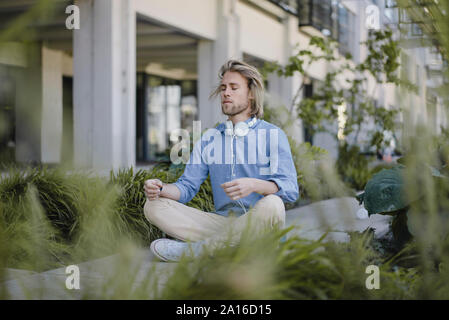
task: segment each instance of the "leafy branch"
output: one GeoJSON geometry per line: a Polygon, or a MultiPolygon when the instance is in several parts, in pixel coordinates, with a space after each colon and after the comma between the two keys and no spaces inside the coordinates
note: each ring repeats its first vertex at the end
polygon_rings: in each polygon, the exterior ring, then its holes
{"type": "Polygon", "coordinates": [[[379,84],[392,84],[396,86],[400,86],[415,92],[417,87],[405,79],[398,77],[399,61],[401,50],[398,46],[398,41],[394,41],[392,31],[387,29],[373,32],[368,40],[362,43],[367,49],[367,56],[360,64],[353,63],[350,53],[341,58],[338,54],[338,43],[331,39],[320,37],[311,37],[308,49],[299,50],[297,54],[289,58],[288,63],[284,66],[277,63],[266,63],[264,73],[276,72],[278,76],[290,77],[298,72],[302,77],[302,82],[295,94],[289,109],[291,114],[296,106],[298,116],[309,129],[312,135],[319,132],[327,132],[333,135],[336,140],[340,140],[344,144],[348,144],[347,137],[354,132],[352,144],[356,143],[363,127],[369,123],[374,123],[375,129],[368,133],[370,144],[379,150],[386,141],[384,131],[393,131],[395,117],[401,111],[397,109],[388,109],[383,106],[376,106],[372,98],[377,90],[379,84]],[[318,62],[327,63],[328,69],[319,88],[315,88],[311,96],[299,99],[309,78],[308,76],[311,65],[318,62]],[[334,126],[330,126],[341,114],[346,120],[341,137],[334,126]],[[368,94],[369,89],[368,82],[370,76],[376,81],[368,94]],[[340,106],[346,105],[346,109],[340,106]]]}

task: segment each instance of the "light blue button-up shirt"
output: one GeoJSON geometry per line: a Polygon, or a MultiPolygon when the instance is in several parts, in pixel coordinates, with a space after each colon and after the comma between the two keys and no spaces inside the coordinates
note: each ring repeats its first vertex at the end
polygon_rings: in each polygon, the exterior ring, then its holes
{"type": "MultiPolygon", "coordinates": [[[[227,216],[231,210],[238,216],[245,213],[242,206],[248,211],[254,204],[264,196],[254,192],[247,196],[236,201],[229,198],[224,191],[220,184],[237,179],[247,177],[276,182],[279,190],[275,194],[285,202],[293,202],[297,200],[299,195],[296,170],[293,162],[290,148],[287,137],[281,129],[274,125],[263,120],[257,120],[256,124],[250,129],[247,135],[242,137],[225,134],[226,125],[222,123],[215,128],[207,130],[195,144],[182,176],[174,183],[180,191],[179,203],[187,203],[195,196],[204,180],[210,175],[214,203],[217,214],[227,216]]],[[[246,124],[252,119],[247,119],[246,124]]]]}

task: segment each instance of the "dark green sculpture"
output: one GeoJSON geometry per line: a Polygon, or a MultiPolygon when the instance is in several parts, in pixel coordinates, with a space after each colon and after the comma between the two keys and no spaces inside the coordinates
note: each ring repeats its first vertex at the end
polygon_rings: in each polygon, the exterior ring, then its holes
{"type": "Polygon", "coordinates": [[[403,166],[400,165],[391,169],[384,169],[373,176],[371,180],[368,181],[365,188],[365,192],[357,196],[360,204],[364,204],[365,209],[368,211],[368,215],[377,214],[389,214],[393,215],[398,211],[407,207],[409,203],[406,199],[404,191],[403,166]]]}
{"type": "Polygon", "coordinates": [[[407,224],[408,220],[407,212],[411,201],[408,200],[405,193],[405,184],[403,176],[405,167],[401,164],[391,169],[383,169],[372,177],[366,185],[364,193],[356,196],[361,205],[363,202],[365,208],[368,212],[368,216],[375,214],[392,215],[393,219],[391,225],[393,236],[399,245],[401,245],[410,240],[412,237],[407,224]]]}
{"type": "MultiPolygon", "coordinates": [[[[410,240],[413,236],[413,229],[409,222],[408,210],[412,202],[420,200],[419,194],[416,199],[411,199],[406,193],[406,187],[404,177],[405,166],[400,164],[390,169],[384,169],[373,176],[371,180],[366,184],[364,193],[356,196],[360,204],[363,204],[365,208],[368,212],[368,216],[375,214],[389,215],[393,216],[391,227],[395,240],[400,243],[404,243],[410,240]]],[[[434,177],[447,179],[436,169],[429,166],[422,166],[422,170],[427,170],[434,177]]]]}

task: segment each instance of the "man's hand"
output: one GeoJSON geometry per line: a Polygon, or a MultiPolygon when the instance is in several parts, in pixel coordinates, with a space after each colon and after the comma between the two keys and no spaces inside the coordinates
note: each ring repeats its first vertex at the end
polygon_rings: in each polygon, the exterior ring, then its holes
{"type": "Polygon", "coordinates": [[[150,200],[155,200],[160,197],[161,190],[159,190],[163,187],[163,183],[158,179],[149,179],[151,180],[146,180],[144,183],[144,190],[146,197],[150,200]]]}
{"type": "Polygon", "coordinates": [[[258,179],[250,178],[238,178],[240,179],[233,180],[229,182],[223,183],[221,186],[224,190],[228,197],[232,199],[233,200],[237,200],[241,198],[243,198],[255,191],[255,185],[254,181],[258,179]]]}

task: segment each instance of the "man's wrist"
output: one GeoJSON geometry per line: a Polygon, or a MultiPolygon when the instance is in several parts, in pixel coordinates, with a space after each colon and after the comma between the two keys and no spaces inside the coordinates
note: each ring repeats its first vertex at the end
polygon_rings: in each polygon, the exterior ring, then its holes
{"type": "Polygon", "coordinates": [[[272,181],[268,180],[264,180],[255,178],[251,178],[252,180],[252,186],[253,192],[263,195],[267,195],[271,194],[276,193],[279,189],[276,183],[272,181]]]}
{"type": "Polygon", "coordinates": [[[276,190],[271,194],[274,194],[278,192],[279,192],[280,189],[278,185],[275,181],[270,180],[266,181],[269,182],[274,186],[274,190],[276,190]]]}
{"type": "Polygon", "coordinates": [[[256,193],[260,193],[260,185],[259,180],[261,179],[253,178],[249,178],[251,179],[252,191],[252,192],[256,193]]]}

